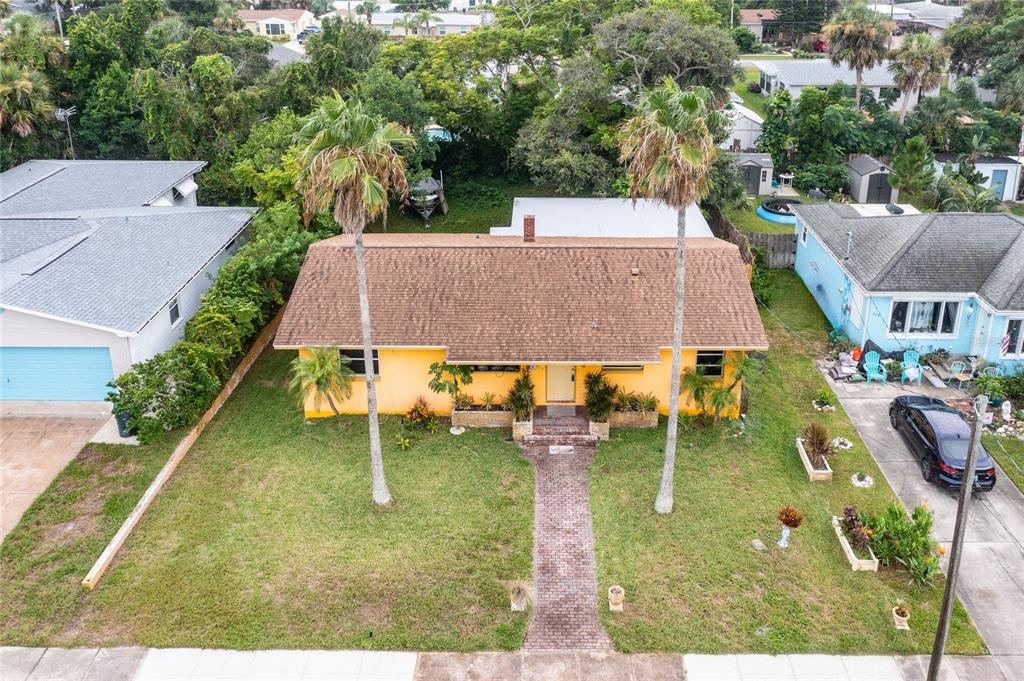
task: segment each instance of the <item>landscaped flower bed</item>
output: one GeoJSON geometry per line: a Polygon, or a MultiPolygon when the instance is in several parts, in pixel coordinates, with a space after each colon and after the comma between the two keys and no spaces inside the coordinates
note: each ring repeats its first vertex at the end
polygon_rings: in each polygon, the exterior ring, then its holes
{"type": "Polygon", "coordinates": [[[503,410],[453,410],[451,414],[451,421],[453,426],[485,428],[508,428],[513,426],[513,416],[511,411],[503,410]]]}
{"type": "Polygon", "coordinates": [[[613,411],[609,418],[609,425],[613,428],[657,428],[659,416],[657,411],[644,412],[634,411],[613,411]]]}
{"type": "Polygon", "coordinates": [[[879,562],[870,547],[870,535],[860,522],[859,516],[854,508],[848,507],[844,512],[844,519],[832,516],[832,525],[841,547],[853,571],[865,571],[878,572],[879,562]],[[859,543],[866,542],[866,546],[862,546],[855,549],[850,540],[849,534],[864,537],[859,543]]]}
{"type": "Polygon", "coordinates": [[[835,451],[823,426],[817,423],[811,423],[805,428],[804,436],[796,439],[796,447],[810,481],[831,481],[833,473],[826,458],[835,451]]]}

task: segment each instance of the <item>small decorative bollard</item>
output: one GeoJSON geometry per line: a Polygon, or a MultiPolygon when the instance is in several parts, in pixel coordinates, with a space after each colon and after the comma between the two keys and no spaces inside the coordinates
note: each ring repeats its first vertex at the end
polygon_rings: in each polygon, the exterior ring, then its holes
{"type": "Polygon", "coordinates": [[[608,592],[609,609],[613,612],[623,612],[624,596],[624,590],[621,586],[616,585],[609,587],[608,592]]]}
{"type": "Polygon", "coordinates": [[[527,589],[521,584],[517,584],[512,590],[510,595],[511,605],[511,611],[516,612],[522,612],[526,611],[529,600],[529,595],[527,589]]]}

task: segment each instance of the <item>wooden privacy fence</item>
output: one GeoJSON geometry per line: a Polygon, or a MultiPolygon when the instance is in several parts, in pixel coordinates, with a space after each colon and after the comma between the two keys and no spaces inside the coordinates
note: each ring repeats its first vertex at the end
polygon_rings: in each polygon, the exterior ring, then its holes
{"type": "Polygon", "coordinates": [[[167,461],[83,580],[82,585],[88,589],[93,589],[110,565],[113,559],[154,499],[172,475],[181,461],[251,368],[266,347],[270,344],[284,314],[283,307],[262,331],[207,410],[198,422],[184,437],[176,447],[167,461]]]}
{"type": "Polygon", "coordinates": [[[793,269],[795,265],[795,259],[797,243],[797,236],[793,234],[775,234],[755,232],[742,232],[752,246],[763,251],[767,266],[772,269],[793,269]]]}

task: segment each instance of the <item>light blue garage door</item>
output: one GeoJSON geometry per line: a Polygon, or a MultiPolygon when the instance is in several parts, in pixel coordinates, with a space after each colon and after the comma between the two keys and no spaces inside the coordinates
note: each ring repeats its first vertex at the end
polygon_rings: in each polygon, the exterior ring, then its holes
{"type": "Polygon", "coordinates": [[[109,349],[92,347],[0,347],[0,400],[79,401],[103,401],[110,389],[105,385],[114,378],[109,349]]]}

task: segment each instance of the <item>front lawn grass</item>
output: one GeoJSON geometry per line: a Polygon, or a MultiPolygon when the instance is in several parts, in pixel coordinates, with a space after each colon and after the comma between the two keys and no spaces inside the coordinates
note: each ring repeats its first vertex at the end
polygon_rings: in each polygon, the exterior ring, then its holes
{"type": "Polygon", "coordinates": [[[1024,441],[1016,438],[985,434],[981,437],[985,448],[997,461],[1012,483],[1024,493],[1024,441]]]}
{"type": "Polygon", "coordinates": [[[127,645],[253,649],[276,648],[329,648],[481,650],[519,648],[525,635],[526,615],[509,612],[509,582],[530,579],[533,503],[533,471],[503,431],[475,430],[456,438],[448,433],[405,432],[415,440],[411,449],[401,452],[394,441],[403,419],[385,416],[382,425],[386,471],[395,506],[380,510],[371,502],[366,417],[355,416],[306,422],[286,387],[290,352],[267,352],[179,467],[96,590],[86,593],[78,583],[166,457],[168,446],[102,448],[100,461],[76,459],[32,509],[0,551],[0,641],[7,646],[127,645]],[[111,507],[111,518],[88,532],[88,540],[74,539],[78,522],[91,522],[88,510],[111,507]]]}
{"type": "Polygon", "coordinates": [[[759,83],[760,75],[760,71],[756,67],[750,66],[742,67],[742,77],[737,81],[733,87],[733,91],[742,99],[745,106],[763,117],[765,116],[764,103],[765,97],[759,92],[752,92],[747,89],[748,84],[753,83],[759,83]]]}
{"type": "Polygon", "coordinates": [[[793,234],[796,227],[792,224],[777,223],[766,220],[757,215],[756,211],[763,201],[770,197],[764,196],[748,197],[748,205],[744,207],[726,209],[723,213],[736,228],[743,231],[777,234],[793,234]]]}
{"type": "MultiPolygon", "coordinates": [[[[602,620],[618,651],[657,651],[793,653],[924,653],[930,650],[942,596],[941,581],[932,587],[911,586],[907,572],[853,573],[840,550],[829,520],[849,504],[876,511],[896,498],[843,411],[819,415],[810,403],[825,382],[813,362],[823,352],[826,323],[807,290],[794,274],[778,272],[778,296],[771,313],[761,314],[773,344],[761,372],[750,379],[747,423],[700,427],[691,421],[682,429],[675,473],[675,509],[672,515],[659,516],[652,510],[661,471],[664,427],[648,431],[618,431],[600,447],[591,470],[591,491],[602,620]],[[830,462],[835,472],[833,482],[809,482],[795,450],[794,439],[811,419],[826,423],[831,433],[851,439],[855,449],[839,454],[830,462]],[[803,525],[794,531],[789,550],[775,547],[781,529],[775,515],[782,505],[794,505],[806,516],[803,525]],[[912,609],[910,633],[894,630],[890,610],[902,598],[912,609]],[[610,614],[604,594],[612,583],[625,587],[625,613],[610,614]],[[854,488],[849,477],[862,470],[877,481],[872,489],[854,488]],[[759,553],[750,544],[757,538],[769,548],[759,553]]],[[[983,653],[985,646],[961,606],[957,606],[947,647],[948,652],[983,653]]]]}

